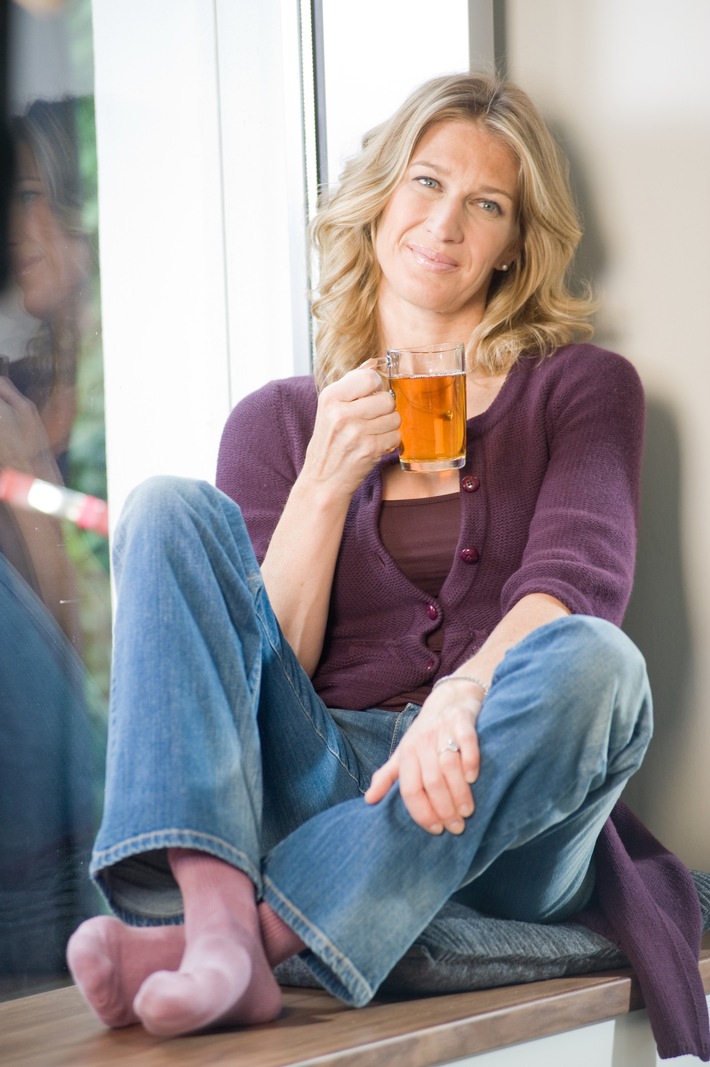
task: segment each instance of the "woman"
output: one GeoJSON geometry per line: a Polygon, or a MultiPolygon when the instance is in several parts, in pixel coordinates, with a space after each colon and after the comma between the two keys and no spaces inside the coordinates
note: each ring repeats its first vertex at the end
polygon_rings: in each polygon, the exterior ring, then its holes
{"type": "Polygon", "coordinates": [[[87,313],[96,265],[96,237],[87,229],[86,192],[80,166],[77,128],[83,117],[91,118],[90,102],[68,97],[57,101],[34,100],[24,115],[13,120],[13,131],[16,148],[16,174],[10,219],[10,252],[14,279],[21,292],[25,311],[42,325],[29,343],[27,356],[11,365],[11,377],[17,387],[37,405],[46,428],[53,454],[64,458],[77,410],[76,390],[78,359],[82,335],[87,332],[87,313]]]}
{"type": "Polygon", "coordinates": [[[348,1003],[363,1005],[452,893],[496,915],[541,921],[562,920],[587,905],[595,885],[594,845],[627,779],[638,768],[650,737],[650,701],[643,660],[618,628],[631,588],[643,414],[639,377],[622,357],[571,340],[588,334],[589,302],[572,297],[563,279],[580,236],[562,160],[526,94],[506,83],[465,75],[433,80],[414,93],[392,119],[370,135],[313,228],[321,266],[315,377],[272,383],[238,405],[224,430],[215,489],[173,479],[153,481],[133,495],[115,542],[118,601],[114,655],[114,702],[105,813],[92,868],[117,915],[85,923],[69,944],[69,964],[90,1006],[111,1027],[138,1021],[157,1034],[179,1034],[217,1023],[248,1024],[274,1018],[281,1002],[271,967],[298,951],[325,986],[348,1003]],[[428,475],[402,472],[397,461],[399,415],[374,366],[387,347],[467,341],[468,451],[464,469],[428,475]]]}
{"type": "MultiPolygon", "coordinates": [[[[38,322],[22,357],[9,363],[8,376],[0,380],[0,464],[25,471],[50,482],[69,482],[75,488],[105,496],[105,463],[103,457],[103,412],[100,349],[93,349],[99,334],[90,312],[97,281],[95,214],[81,140],[92,137],[93,105],[89,99],[68,97],[60,100],[37,100],[11,122],[15,148],[15,170],[9,225],[11,270],[26,312],[38,322]],[[77,433],[78,406],[82,421],[77,433]]],[[[76,590],[59,584],[59,576],[68,571],[65,551],[54,525],[17,513],[16,520],[20,523],[26,544],[20,571],[40,595],[71,641],[80,645],[76,590]]],[[[9,544],[14,520],[5,514],[0,536],[0,545],[9,544]]],[[[108,578],[105,570],[94,579],[108,578]]]]}

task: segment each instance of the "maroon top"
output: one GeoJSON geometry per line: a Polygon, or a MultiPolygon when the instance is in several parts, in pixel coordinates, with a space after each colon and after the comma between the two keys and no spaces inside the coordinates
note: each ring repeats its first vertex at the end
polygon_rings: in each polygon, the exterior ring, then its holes
{"type": "MultiPolygon", "coordinates": [[[[382,544],[401,570],[412,583],[432,598],[437,598],[452,565],[460,526],[460,492],[452,494],[416,499],[386,500],[382,502],[379,523],[379,531],[382,544]]],[[[400,711],[409,703],[422,704],[432,688],[428,684],[381,701],[380,707],[400,711]]],[[[426,647],[438,655],[442,650],[446,620],[444,616],[440,625],[426,636],[426,647]]]]}

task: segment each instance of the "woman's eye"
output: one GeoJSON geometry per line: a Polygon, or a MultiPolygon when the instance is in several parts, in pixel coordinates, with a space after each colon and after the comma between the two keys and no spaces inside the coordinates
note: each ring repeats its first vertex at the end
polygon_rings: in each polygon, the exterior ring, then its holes
{"type": "Polygon", "coordinates": [[[434,179],[430,177],[426,176],[418,176],[415,180],[417,183],[422,185],[427,188],[434,188],[438,187],[438,182],[434,179]]]}
{"type": "Polygon", "coordinates": [[[494,215],[501,215],[501,209],[498,203],[494,201],[485,199],[478,202],[485,212],[494,215]]]}
{"type": "Polygon", "coordinates": [[[41,191],[39,189],[31,188],[21,188],[16,189],[15,196],[16,200],[22,205],[27,205],[41,195],[41,191]]]}

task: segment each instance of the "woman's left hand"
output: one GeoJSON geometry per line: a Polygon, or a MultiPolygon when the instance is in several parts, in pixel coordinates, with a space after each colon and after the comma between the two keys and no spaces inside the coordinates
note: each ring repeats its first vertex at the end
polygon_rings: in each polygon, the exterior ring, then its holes
{"type": "Polygon", "coordinates": [[[364,800],[372,804],[379,802],[398,780],[403,801],[413,820],[430,833],[439,834],[446,830],[455,834],[463,833],[466,818],[474,812],[474,802],[471,786],[478,776],[480,761],[478,741],[475,725],[481,706],[478,687],[463,681],[434,690],[426,700],[416,720],[405,734],[392,756],[373,776],[364,800]]]}

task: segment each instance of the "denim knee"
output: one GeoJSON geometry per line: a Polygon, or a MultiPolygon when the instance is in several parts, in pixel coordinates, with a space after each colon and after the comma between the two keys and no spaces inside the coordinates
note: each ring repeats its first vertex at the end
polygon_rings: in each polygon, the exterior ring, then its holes
{"type": "Polygon", "coordinates": [[[181,542],[185,531],[203,523],[222,495],[215,487],[205,481],[168,475],[159,475],[148,478],[130,491],[117,525],[113,541],[113,564],[118,565],[129,541],[137,539],[155,544],[168,545],[174,541],[181,542]]]}
{"type": "Polygon", "coordinates": [[[643,656],[637,647],[619,627],[603,619],[587,616],[573,615],[563,620],[563,627],[569,634],[576,649],[575,659],[582,674],[596,674],[602,678],[613,677],[637,692],[647,687],[646,663],[643,656]]]}
{"type": "Polygon", "coordinates": [[[633,738],[634,747],[644,751],[652,734],[652,711],[650,691],[644,658],[630,639],[612,623],[593,617],[573,615],[547,624],[535,630],[509,651],[495,673],[490,700],[499,684],[518,700],[534,714],[543,715],[550,729],[563,731],[564,737],[576,732],[581,737],[591,729],[599,736],[605,734],[611,751],[619,745],[624,749],[633,738]]]}
{"type": "Polygon", "coordinates": [[[574,634],[576,648],[575,665],[580,684],[595,684],[601,692],[610,688],[615,694],[615,702],[620,709],[635,709],[647,703],[650,716],[650,691],[645,660],[639,649],[623,631],[613,624],[603,619],[583,616],[571,616],[567,621],[569,628],[574,634]]]}
{"type": "Polygon", "coordinates": [[[610,684],[620,687],[620,693],[632,699],[647,692],[648,684],[645,661],[640,651],[622,630],[608,621],[590,616],[572,615],[540,627],[521,642],[519,648],[529,653],[538,666],[549,655],[549,669],[537,680],[544,685],[546,680],[555,692],[561,688],[574,693],[592,687],[603,689],[610,684]]]}
{"type": "Polygon", "coordinates": [[[530,668],[530,680],[537,683],[540,704],[548,710],[552,721],[557,721],[558,728],[595,738],[613,763],[614,754],[623,755],[622,762],[628,762],[631,774],[639,766],[652,735],[652,702],[644,657],[632,641],[615,625],[605,620],[586,616],[570,616],[540,628],[521,643],[521,650],[528,640],[532,645],[525,650],[530,668]]]}
{"type": "Polygon", "coordinates": [[[141,526],[162,523],[182,513],[186,507],[191,508],[203,505],[205,497],[218,491],[206,481],[169,475],[156,475],[147,479],[132,489],[128,496],[118,524],[118,531],[123,525],[136,524],[141,526]]]}

